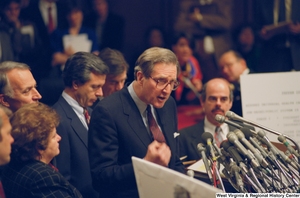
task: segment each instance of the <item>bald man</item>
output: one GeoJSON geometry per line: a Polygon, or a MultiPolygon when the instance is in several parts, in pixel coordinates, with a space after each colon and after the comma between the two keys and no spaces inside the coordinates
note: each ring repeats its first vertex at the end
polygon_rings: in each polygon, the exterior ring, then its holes
{"type": "Polygon", "coordinates": [[[197,148],[198,143],[205,141],[201,137],[204,132],[210,132],[214,137],[216,136],[215,132],[217,127],[222,128],[218,132],[221,138],[220,142],[226,139],[227,133],[234,130],[235,128],[226,124],[226,123],[221,124],[215,120],[215,115],[219,114],[224,116],[227,111],[231,109],[232,105],[233,94],[230,88],[230,84],[225,79],[219,78],[214,78],[207,82],[202,88],[200,102],[203,109],[205,113],[205,118],[198,123],[194,125],[180,130],[179,140],[180,150],[180,157],[186,156],[186,161],[199,160],[201,156],[197,148]]]}

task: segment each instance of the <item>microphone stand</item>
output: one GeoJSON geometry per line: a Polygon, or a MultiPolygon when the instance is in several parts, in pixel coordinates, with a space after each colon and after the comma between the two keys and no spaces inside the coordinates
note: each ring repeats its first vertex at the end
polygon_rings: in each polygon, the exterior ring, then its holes
{"type": "MultiPolygon", "coordinates": [[[[296,147],[299,153],[300,149],[300,148],[298,144],[293,139],[286,135],[280,133],[272,129],[266,127],[257,123],[255,123],[251,121],[246,120],[240,116],[239,116],[233,112],[231,111],[227,111],[226,113],[226,117],[228,117],[228,118],[233,120],[245,122],[252,125],[260,128],[270,132],[274,134],[279,136],[280,135],[284,136],[285,137],[291,141],[293,142],[293,143],[296,147]]],[[[300,161],[300,157],[298,157],[298,161],[300,161]]]]}

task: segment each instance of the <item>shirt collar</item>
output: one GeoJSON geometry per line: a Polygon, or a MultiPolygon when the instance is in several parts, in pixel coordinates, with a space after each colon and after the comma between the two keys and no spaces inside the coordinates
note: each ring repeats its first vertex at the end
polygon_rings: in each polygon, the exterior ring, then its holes
{"type": "Polygon", "coordinates": [[[85,109],[81,106],[80,106],[78,102],[64,91],[63,90],[62,96],[72,108],[76,113],[80,115],[83,114],[84,110],[85,109]]]}
{"type": "Polygon", "coordinates": [[[141,100],[139,98],[135,92],[133,88],[133,81],[128,87],[128,89],[129,93],[137,106],[140,112],[140,114],[143,114],[145,111],[147,107],[147,104],[145,103],[141,100]]]}

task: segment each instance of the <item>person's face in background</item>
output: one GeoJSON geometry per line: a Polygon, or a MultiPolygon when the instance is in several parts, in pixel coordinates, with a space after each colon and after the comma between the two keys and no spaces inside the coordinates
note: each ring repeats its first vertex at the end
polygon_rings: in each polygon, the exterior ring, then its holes
{"type": "Polygon", "coordinates": [[[215,120],[215,116],[218,114],[225,116],[225,113],[231,109],[232,105],[232,101],[230,100],[230,96],[229,83],[222,79],[213,79],[208,82],[206,90],[206,96],[205,101],[201,100],[201,104],[205,113],[206,116],[209,121],[210,122],[215,125],[217,126],[221,125],[215,120]]]}
{"type": "Polygon", "coordinates": [[[176,44],[172,46],[172,51],[174,52],[178,59],[179,63],[181,66],[186,64],[189,59],[192,55],[192,49],[190,48],[188,39],[181,37],[176,44]]]}
{"type": "Polygon", "coordinates": [[[0,115],[2,122],[2,126],[0,129],[0,137],[1,135],[0,142],[0,165],[2,165],[6,164],[10,161],[11,145],[12,144],[14,140],[12,136],[11,135],[11,129],[12,129],[9,119],[5,113],[1,108],[0,110],[0,115]]]}
{"type": "Polygon", "coordinates": [[[124,71],[123,73],[116,76],[111,75],[107,75],[106,77],[105,84],[104,83],[102,90],[103,88],[103,96],[106,97],[117,91],[121,90],[124,86],[124,84],[127,78],[127,71],[124,71]]]}
{"type": "Polygon", "coordinates": [[[13,69],[7,73],[7,77],[9,81],[10,87],[12,91],[12,96],[4,95],[0,95],[0,101],[2,105],[7,107],[13,111],[14,112],[19,109],[23,105],[32,103],[36,103],[42,98],[39,92],[37,91],[36,86],[36,82],[32,75],[32,74],[29,70],[17,69],[13,69]]]}
{"type": "Polygon", "coordinates": [[[246,63],[244,59],[239,59],[235,56],[233,52],[227,52],[221,56],[219,62],[219,66],[221,73],[224,78],[230,82],[239,82],[240,76],[246,68],[246,63]]]}
{"type": "Polygon", "coordinates": [[[11,2],[4,10],[4,14],[7,21],[11,22],[15,23],[14,22],[18,21],[18,20],[20,13],[20,4],[16,2],[11,2]]]}
{"type": "Polygon", "coordinates": [[[108,12],[108,4],[106,0],[94,0],[94,8],[97,14],[100,18],[105,17],[107,16],[108,12]]]}
{"type": "Polygon", "coordinates": [[[238,40],[240,47],[241,45],[241,50],[244,50],[242,51],[247,52],[251,50],[254,44],[255,40],[254,33],[251,27],[245,27],[245,28],[241,30],[240,34],[238,36],[238,40]]]}
{"type": "Polygon", "coordinates": [[[177,81],[177,68],[175,64],[157,63],[153,66],[153,70],[151,74],[151,77],[147,78],[144,76],[142,72],[138,72],[137,79],[138,83],[142,86],[142,92],[139,96],[141,100],[147,104],[151,104],[156,108],[162,108],[169,97],[172,91],[172,89],[171,85],[166,83],[166,86],[163,88],[158,88],[157,86],[157,82],[154,80],[164,80],[170,83],[171,82],[177,81]]]}
{"type": "Polygon", "coordinates": [[[59,142],[61,139],[61,137],[57,134],[56,129],[57,128],[53,128],[53,129],[50,133],[48,139],[48,144],[45,150],[40,151],[41,157],[42,155],[41,161],[42,161],[48,164],[52,159],[60,153],[59,146],[59,142]]]}
{"type": "Polygon", "coordinates": [[[69,24],[70,27],[80,27],[82,25],[83,17],[83,12],[80,10],[76,9],[74,10],[73,10],[69,13],[67,17],[69,24]]]}
{"type": "Polygon", "coordinates": [[[81,106],[85,108],[86,107],[92,106],[93,104],[98,98],[103,96],[103,93],[102,88],[105,83],[106,75],[103,75],[91,73],[90,76],[90,80],[83,84],[81,84],[81,85],[74,82],[73,83],[73,89],[75,90],[74,97],[76,98],[74,98],[80,105],[81,106]]]}
{"type": "Polygon", "coordinates": [[[157,29],[153,29],[150,33],[148,39],[148,47],[163,47],[164,45],[164,40],[163,35],[161,31],[157,29]]]}

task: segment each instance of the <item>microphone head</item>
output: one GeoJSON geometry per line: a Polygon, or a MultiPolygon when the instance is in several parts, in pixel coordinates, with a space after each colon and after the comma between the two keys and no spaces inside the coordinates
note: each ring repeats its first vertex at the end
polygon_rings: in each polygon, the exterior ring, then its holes
{"type": "Polygon", "coordinates": [[[220,147],[224,149],[226,152],[231,145],[230,142],[226,141],[223,141],[220,145],[220,147]]]}
{"type": "Polygon", "coordinates": [[[261,130],[256,133],[262,138],[265,138],[263,137],[267,134],[262,130],[261,130]]]}
{"type": "Polygon", "coordinates": [[[198,143],[197,148],[199,152],[206,151],[206,149],[202,143],[198,143]]]}
{"type": "Polygon", "coordinates": [[[215,120],[220,123],[224,123],[225,119],[226,119],[225,116],[223,116],[219,114],[218,114],[215,116],[215,120]]]}
{"type": "Polygon", "coordinates": [[[213,135],[212,134],[208,132],[204,132],[201,137],[205,142],[209,141],[209,138],[211,142],[213,139],[213,135]]]}
{"type": "Polygon", "coordinates": [[[193,178],[194,176],[195,175],[193,170],[189,169],[187,172],[187,175],[193,178]]]}
{"type": "Polygon", "coordinates": [[[234,119],[236,116],[236,114],[235,113],[231,111],[227,111],[225,114],[226,117],[230,119],[234,119]]]}
{"type": "Polygon", "coordinates": [[[279,135],[278,137],[278,141],[280,141],[282,143],[286,142],[286,138],[282,135],[279,135]]]}
{"type": "Polygon", "coordinates": [[[249,141],[250,137],[252,137],[256,134],[252,132],[251,131],[248,127],[244,127],[240,129],[244,134],[247,140],[248,139],[249,141]]]}
{"type": "Polygon", "coordinates": [[[231,142],[233,143],[234,142],[237,140],[238,140],[238,139],[234,132],[229,132],[227,135],[227,139],[231,142]]]}
{"type": "Polygon", "coordinates": [[[237,129],[233,131],[236,135],[238,138],[238,139],[242,139],[246,137],[245,136],[244,134],[241,130],[237,129]]]}

